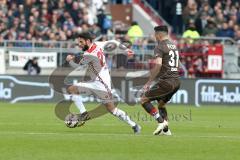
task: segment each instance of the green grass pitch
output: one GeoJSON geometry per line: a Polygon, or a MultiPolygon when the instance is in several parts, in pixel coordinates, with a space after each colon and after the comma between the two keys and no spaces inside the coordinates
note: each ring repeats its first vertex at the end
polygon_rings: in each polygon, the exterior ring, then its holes
{"type": "MultiPolygon", "coordinates": [[[[129,107],[120,103],[120,108],[124,109],[129,115],[140,123],[142,127],[142,134],[133,136],[131,128],[114,117],[108,114],[97,119],[91,120],[82,127],[71,129],[65,127],[64,123],[57,118],[54,113],[54,108],[55,104],[43,103],[24,103],[14,104],[0,103],[0,160],[102,160],[182,160],[236,160],[240,159],[240,107],[229,107],[225,106],[221,107],[204,106],[199,108],[192,106],[168,105],[170,122],[170,126],[173,136],[153,136],[152,133],[156,126],[156,122],[144,112],[140,105],[129,107]]],[[[86,104],[88,109],[95,107],[97,104],[90,103],[86,104]]],[[[72,109],[76,111],[73,105],[72,109]]]]}

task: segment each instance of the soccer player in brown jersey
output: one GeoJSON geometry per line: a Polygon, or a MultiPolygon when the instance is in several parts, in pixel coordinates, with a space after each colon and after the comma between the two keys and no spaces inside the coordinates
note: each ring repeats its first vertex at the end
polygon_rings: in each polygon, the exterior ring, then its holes
{"type": "Polygon", "coordinates": [[[168,119],[166,107],[167,102],[171,99],[172,96],[176,93],[180,86],[179,73],[178,75],[179,61],[179,54],[177,48],[175,44],[169,40],[168,34],[168,30],[167,26],[158,26],[154,28],[155,33],[155,37],[158,43],[154,50],[155,59],[154,66],[150,71],[149,81],[144,85],[143,90],[144,92],[141,98],[141,103],[144,109],[155,118],[158,123],[158,128],[152,133],[155,135],[162,135],[160,134],[168,135],[172,135],[168,126],[168,119]],[[156,99],[158,102],[158,110],[152,105],[151,101],[155,101],[156,99]]]}

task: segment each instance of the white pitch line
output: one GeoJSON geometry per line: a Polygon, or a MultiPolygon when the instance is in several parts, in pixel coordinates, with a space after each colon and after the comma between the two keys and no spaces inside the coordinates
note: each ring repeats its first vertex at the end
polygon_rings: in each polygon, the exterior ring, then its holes
{"type": "MultiPolygon", "coordinates": [[[[69,136],[116,136],[120,137],[122,136],[126,136],[131,137],[129,136],[146,137],[157,137],[150,134],[140,134],[136,135],[132,134],[128,134],[122,133],[124,134],[118,133],[120,134],[114,133],[74,133],[50,132],[0,132],[0,135],[41,135],[45,136],[50,135],[69,136]]],[[[240,136],[235,136],[217,135],[212,136],[204,135],[195,136],[193,135],[171,135],[173,136],[168,136],[169,138],[173,137],[174,138],[215,138],[220,139],[218,138],[231,139],[239,139],[240,141],[240,136]]],[[[165,135],[164,137],[166,137],[165,135]]]]}
{"type": "MultiPolygon", "coordinates": [[[[53,123],[49,124],[43,123],[24,123],[24,126],[64,126],[65,128],[65,124],[63,122],[61,123],[53,123]]],[[[124,126],[121,124],[94,124],[90,123],[92,124],[86,124],[89,126],[124,126]]],[[[13,125],[11,126],[19,125],[23,125],[23,123],[14,122],[13,124],[13,122],[9,123],[4,123],[0,122],[0,126],[6,126],[6,125],[10,126],[13,125]]]]}
{"type": "MultiPolygon", "coordinates": [[[[50,126],[61,126],[65,127],[65,124],[63,123],[53,123],[49,124],[43,123],[25,123],[24,122],[24,126],[47,126],[45,127],[50,126]]],[[[114,127],[119,126],[125,126],[119,123],[120,124],[98,124],[90,123],[88,124],[86,125],[88,126],[92,126],[90,127],[97,126],[111,126],[109,127],[116,126],[114,127]]],[[[9,126],[15,126],[22,125],[23,123],[15,122],[6,123],[0,122],[0,126],[6,126],[6,124],[9,126]]],[[[206,126],[201,126],[201,128],[214,128],[218,129],[218,126],[216,125],[204,125],[206,126]]],[[[236,129],[236,127],[226,126],[228,125],[222,125],[221,128],[228,129],[236,129]]],[[[197,128],[197,126],[192,124],[187,124],[186,127],[197,128]]]]}

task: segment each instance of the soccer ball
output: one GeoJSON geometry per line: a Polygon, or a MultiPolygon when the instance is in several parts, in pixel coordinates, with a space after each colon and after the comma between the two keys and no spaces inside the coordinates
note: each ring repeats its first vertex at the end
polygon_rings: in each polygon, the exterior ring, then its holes
{"type": "Polygon", "coordinates": [[[74,128],[78,126],[79,124],[79,118],[77,114],[73,114],[72,113],[68,114],[65,118],[65,121],[64,121],[67,127],[72,128],[74,128]]]}

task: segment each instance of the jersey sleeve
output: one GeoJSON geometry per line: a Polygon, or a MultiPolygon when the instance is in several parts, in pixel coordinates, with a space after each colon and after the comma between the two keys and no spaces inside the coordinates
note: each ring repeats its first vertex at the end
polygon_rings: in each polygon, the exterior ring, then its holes
{"type": "Polygon", "coordinates": [[[162,58],[163,56],[163,52],[159,45],[155,47],[154,52],[155,57],[159,57],[162,58]]]}
{"type": "Polygon", "coordinates": [[[81,65],[85,65],[91,62],[92,60],[92,59],[89,53],[84,53],[83,57],[80,62],[79,64],[81,65]]]}
{"type": "Polygon", "coordinates": [[[73,68],[80,70],[86,68],[86,65],[79,64],[75,63],[72,59],[69,63],[69,65],[73,68]]]}

